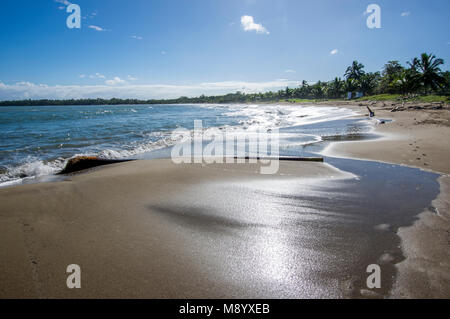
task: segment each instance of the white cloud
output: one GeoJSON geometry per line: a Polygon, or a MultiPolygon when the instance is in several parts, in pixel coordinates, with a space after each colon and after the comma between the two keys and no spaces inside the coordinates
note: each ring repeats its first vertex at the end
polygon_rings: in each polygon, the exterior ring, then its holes
{"type": "MultiPolygon", "coordinates": [[[[88,19],[92,19],[96,17],[98,13],[96,9],[95,11],[92,12],[87,14],[87,15],[82,16],[82,18],[86,20],[88,19]]],[[[99,31],[107,31],[104,29],[93,25],[92,27],[90,26],[88,27],[95,28],[93,29],[98,28],[103,29],[101,30],[96,30],[99,31]]]]}
{"type": "Polygon", "coordinates": [[[166,55],[166,51],[161,51],[162,56],[163,55],[166,55]]]}
{"type": "Polygon", "coordinates": [[[123,81],[120,85],[84,85],[60,85],[50,86],[43,84],[36,84],[28,82],[21,82],[11,85],[0,82],[0,100],[31,99],[62,99],[95,98],[134,98],[141,99],[176,98],[182,96],[198,96],[202,94],[211,95],[225,94],[238,91],[249,93],[262,92],[272,90],[284,89],[286,86],[293,87],[300,85],[299,81],[278,80],[263,82],[252,82],[232,81],[203,83],[188,85],[171,85],[165,84],[143,85],[133,85],[129,84],[119,78],[119,80],[112,80],[114,83],[123,81]]]}
{"type": "Polygon", "coordinates": [[[72,3],[66,0],[54,0],[54,2],[64,4],[66,6],[68,6],[72,3]]]}
{"type": "Polygon", "coordinates": [[[332,49],[334,50],[330,51],[330,54],[333,55],[334,55],[338,53],[338,49],[332,49]]]}
{"type": "Polygon", "coordinates": [[[401,15],[402,17],[406,17],[410,15],[412,13],[408,11],[405,12],[402,12],[401,15]]]}
{"type": "Polygon", "coordinates": [[[131,81],[135,81],[139,79],[130,75],[129,76],[128,74],[127,79],[131,81]]]}
{"type": "Polygon", "coordinates": [[[98,26],[93,25],[89,25],[88,28],[90,28],[100,32],[105,31],[107,30],[103,28],[98,26]]]}
{"type": "Polygon", "coordinates": [[[115,77],[111,80],[107,80],[106,79],[105,84],[109,85],[113,85],[124,84],[127,82],[124,80],[123,80],[116,76],[117,77],[115,77]]]}
{"type": "Polygon", "coordinates": [[[97,73],[94,74],[96,75],[89,75],[89,78],[93,79],[97,78],[101,79],[105,79],[106,77],[104,75],[97,72],[97,73]]]}
{"type": "Polygon", "coordinates": [[[85,78],[85,74],[80,74],[79,77],[81,78],[85,78]]]}
{"type": "Polygon", "coordinates": [[[296,71],[291,69],[287,69],[286,71],[285,69],[285,73],[296,73],[296,71]]]}
{"type": "Polygon", "coordinates": [[[262,33],[269,34],[265,27],[262,26],[262,24],[258,24],[254,22],[254,17],[245,15],[241,17],[241,24],[242,26],[245,31],[255,31],[258,33],[262,33]]]}
{"type": "Polygon", "coordinates": [[[133,35],[130,37],[138,40],[142,40],[143,38],[143,37],[135,35],[133,35]]]}

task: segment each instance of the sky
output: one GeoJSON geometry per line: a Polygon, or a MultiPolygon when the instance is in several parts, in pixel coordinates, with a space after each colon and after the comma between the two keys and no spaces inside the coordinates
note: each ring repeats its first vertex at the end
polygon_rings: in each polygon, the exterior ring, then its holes
{"type": "Polygon", "coordinates": [[[346,68],[355,59],[364,64],[366,71],[380,71],[388,60],[398,60],[403,64],[424,52],[433,53],[446,61],[443,69],[448,71],[450,60],[450,1],[446,0],[338,0],[104,0],[2,0],[0,14],[0,100],[52,98],[134,98],[143,99],[222,94],[239,91],[258,92],[296,86],[303,80],[313,83],[319,80],[327,81],[344,74],[346,68]],[[79,5],[81,12],[81,28],[68,28],[66,21],[70,14],[66,10],[71,3],[79,5]],[[372,14],[365,11],[371,3],[380,7],[381,28],[368,28],[367,20],[372,14]]]}

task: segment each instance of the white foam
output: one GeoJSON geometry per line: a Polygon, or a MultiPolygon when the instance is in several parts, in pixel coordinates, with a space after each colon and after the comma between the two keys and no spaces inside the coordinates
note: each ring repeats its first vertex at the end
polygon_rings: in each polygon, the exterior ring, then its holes
{"type": "Polygon", "coordinates": [[[7,186],[15,184],[20,184],[24,180],[28,178],[33,178],[43,176],[52,175],[62,170],[64,166],[66,161],[61,158],[56,160],[47,162],[40,160],[28,159],[28,161],[18,166],[12,167],[6,166],[6,172],[0,175],[0,186],[7,186]]]}
{"type": "MultiPolygon", "coordinates": [[[[241,121],[240,126],[234,127],[227,125],[218,128],[222,130],[235,130],[239,136],[239,130],[254,131],[261,129],[270,129],[297,126],[341,119],[355,116],[357,113],[349,109],[329,106],[278,105],[258,104],[231,104],[227,105],[219,104],[202,104],[201,107],[210,108],[218,108],[224,110],[223,116],[237,117],[241,116],[248,119],[241,121]]],[[[23,179],[32,178],[54,174],[62,170],[69,159],[60,158],[52,161],[45,161],[35,158],[28,158],[26,162],[16,167],[6,167],[6,172],[0,174],[0,186],[6,186],[14,184],[21,183],[23,179]]],[[[77,154],[71,157],[82,156],[98,156],[102,158],[114,159],[130,157],[163,148],[172,146],[179,141],[172,139],[170,132],[162,132],[157,136],[157,140],[135,145],[122,146],[125,149],[106,149],[97,153],[81,154],[77,154]]],[[[304,145],[321,141],[321,137],[314,135],[304,135],[307,139],[303,141],[285,144],[287,145],[304,145]]],[[[288,138],[293,136],[287,133],[281,133],[280,139],[288,138]]],[[[104,109],[96,113],[113,113],[112,110],[104,109]]],[[[126,111],[137,112],[135,109],[131,108],[126,111]]]]}
{"type": "Polygon", "coordinates": [[[349,109],[330,106],[319,106],[285,105],[272,105],[260,104],[242,105],[239,104],[235,105],[229,105],[223,115],[232,117],[241,116],[251,118],[241,123],[251,129],[253,127],[264,127],[268,128],[281,127],[287,127],[318,123],[327,121],[331,121],[355,116],[357,113],[349,109]]]}

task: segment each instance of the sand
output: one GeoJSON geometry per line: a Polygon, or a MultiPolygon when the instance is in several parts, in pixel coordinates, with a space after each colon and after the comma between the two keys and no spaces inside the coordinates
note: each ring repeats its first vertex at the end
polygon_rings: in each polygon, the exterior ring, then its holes
{"type": "MultiPolygon", "coordinates": [[[[323,163],[282,163],[278,175],[259,175],[259,164],[223,164],[201,165],[190,164],[176,165],[170,160],[144,160],[113,165],[75,176],[61,182],[36,184],[0,189],[0,298],[160,298],[291,297],[300,296],[301,291],[294,291],[287,285],[281,287],[273,284],[273,278],[282,271],[274,265],[275,259],[264,258],[264,254],[293,253],[288,248],[273,252],[264,246],[273,232],[269,228],[270,210],[264,221],[257,222],[257,214],[240,219],[232,214],[246,215],[238,201],[237,195],[244,197],[244,201],[258,206],[257,193],[249,192],[248,182],[265,186],[277,183],[320,180],[329,181],[351,176],[323,163]],[[82,272],[82,289],[68,289],[66,285],[66,267],[70,264],[79,264],[82,272]],[[232,208],[229,217],[217,216],[200,208],[203,201],[232,208]],[[231,188],[239,191],[226,195],[225,191],[231,188]],[[216,188],[224,192],[217,193],[216,188]]],[[[329,294],[326,286],[318,287],[314,292],[316,297],[329,294]]],[[[306,278],[305,284],[311,285],[312,281],[306,278]]]]}
{"type": "MultiPolygon", "coordinates": [[[[341,234],[357,235],[358,229],[335,228],[333,221],[345,216],[325,216],[326,225],[320,234],[307,213],[302,223],[282,226],[294,229],[299,226],[303,234],[292,232],[293,238],[286,237],[279,230],[277,211],[283,212],[285,221],[293,218],[289,209],[298,205],[294,196],[286,192],[275,198],[273,188],[309,191],[319,197],[328,194],[319,188],[352,176],[337,170],[327,164],[283,162],[278,174],[269,176],[259,175],[259,165],[175,165],[169,160],[141,160],[92,170],[58,182],[25,185],[0,189],[0,298],[285,298],[313,298],[378,297],[386,295],[369,295],[355,285],[351,275],[356,270],[343,268],[354,249],[350,239],[347,246],[332,245],[341,234]],[[77,263],[82,268],[82,289],[68,289],[66,285],[66,266],[77,263]],[[203,210],[207,205],[229,207],[228,216],[220,215],[203,210]],[[265,209],[264,219],[260,219],[258,204],[265,209]],[[322,265],[330,265],[329,273],[320,271],[322,265]],[[310,269],[320,274],[316,276],[304,269],[310,269]]],[[[353,157],[402,164],[442,173],[440,196],[432,203],[437,212],[423,212],[413,226],[399,229],[398,233],[406,259],[397,264],[398,272],[390,296],[396,298],[420,297],[429,298],[450,297],[449,258],[449,178],[446,174],[450,173],[448,110],[405,111],[393,113],[374,107],[378,117],[393,118],[395,122],[378,126],[375,132],[384,135],[383,140],[337,143],[324,151],[334,156],[353,157]]],[[[346,106],[365,112],[363,106],[350,104],[346,106]]]]}
{"type": "MultiPolygon", "coordinates": [[[[330,155],[374,160],[405,165],[446,174],[450,174],[450,161],[446,160],[450,154],[450,133],[450,110],[421,111],[404,111],[391,113],[387,110],[380,110],[375,107],[376,117],[383,119],[393,119],[393,123],[380,124],[375,127],[375,133],[382,135],[382,138],[377,140],[357,142],[339,142],[331,144],[324,153],[330,155]]],[[[363,113],[365,112],[364,107],[351,107],[363,113]]]]}
{"type": "MultiPolygon", "coordinates": [[[[398,233],[402,240],[402,247],[406,260],[398,264],[398,277],[391,296],[395,298],[450,298],[450,159],[450,112],[448,108],[441,110],[408,110],[397,112],[390,112],[392,106],[371,106],[376,113],[377,118],[393,118],[394,122],[377,125],[374,132],[383,136],[380,140],[359,142],[339,142],[331,145],[322,153],[333,156],[376,160],[391,163],[400,164],[441,173],[439,180],[441,187],[441,192],[439,196],[433,203],[433,208],[422,213],[417,221],[413,226],[399,229],[398,233]]],[[[352,103],[346,106],[363,112],[366,104],[359,106],[352,103]]]]}

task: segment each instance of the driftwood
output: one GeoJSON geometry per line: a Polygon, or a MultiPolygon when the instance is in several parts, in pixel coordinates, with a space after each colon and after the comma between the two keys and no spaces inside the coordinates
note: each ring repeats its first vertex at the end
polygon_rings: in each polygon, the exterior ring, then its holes
{"type": "Polygon", "coordinates": [[[99,166],[117,163],[129,161],[132,160],[126,160],[104,159],[100,158],[91,156],[80,156],[70,159],[69,159],[65,167],[62,171],[58,173],[58,175],[74,173],[83,170],[99,166]]]}
{"type": "MultiPolygon", "coordinates": [[[[86,156],[80,156],[68,160],[67,164],[63,170],[56,175],[68,174],[84,170],[95,167],[123,162],[134,161],[130,159],[104,159],[96,157],[86,156]]],[[[250,157],[234,157],[234,159],[257,160],[268,160],[291,161],[303,161],[318,162],[322,162],[325,160],[321,157],[258,157],[250,157]]]]}
{"type": "MultiPolygon", "coordinates": [[[[400,106],[401,105],[397,105],[389,112],[394,112],[398,111],[398,110],[400,106]]],[[[401,106],[403,110],[405,102],[405,101],[403,99],[401,106]]]]}
{"type": "Polygon", "coordinates": [[[278,157],[251,157],[245,156],[247,157],[234,157],[234,159],[256,160],[270,160],[289,161],[301,161],[320,162],[324,162],[324,159],[321,157],[293,157],[288,156],[278,157]]]}

